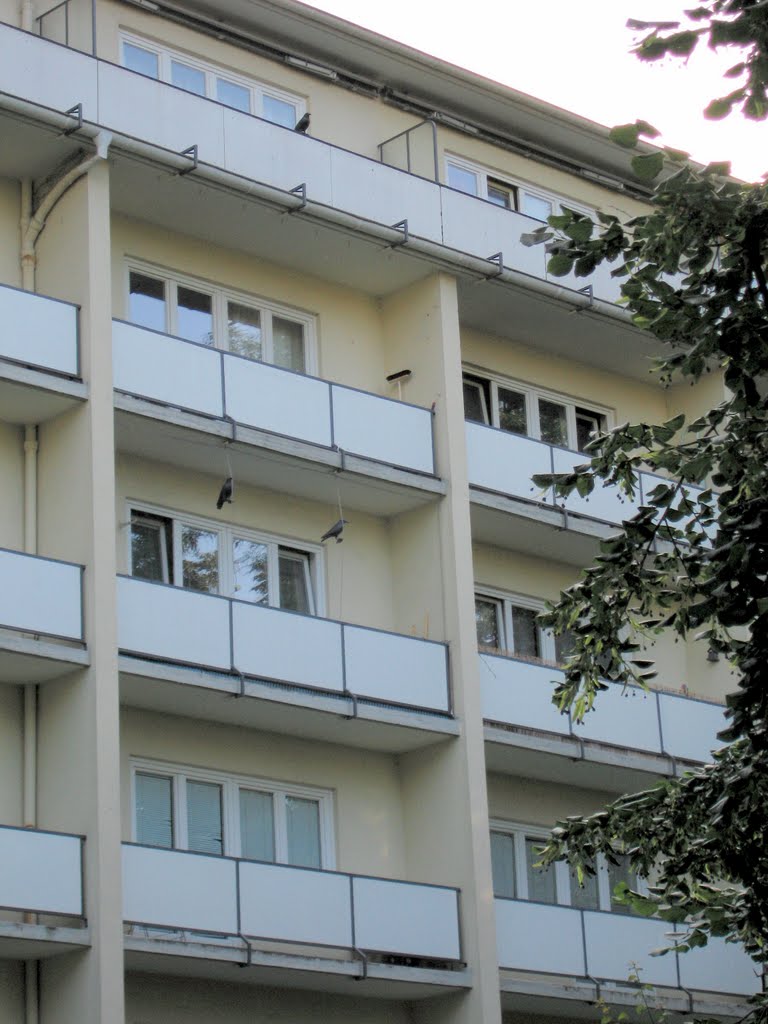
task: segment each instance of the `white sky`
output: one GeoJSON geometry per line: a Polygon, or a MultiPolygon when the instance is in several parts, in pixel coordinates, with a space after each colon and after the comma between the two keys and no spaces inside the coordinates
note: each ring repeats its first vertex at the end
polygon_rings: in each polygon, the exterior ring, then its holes
{"type": "Polygon", "coordinates": [[[609,126],[643,118],[663,132],[659,142],[689,151],[700,162],[731,159],[734,174],[752,182],[768,172],[768,121],[753,123],[736,114],[720,122],[707,122],[700,113],[708,101],[732,90],[737,84],[721,78],[721,71],[740,60],[738,49],[727,55],[696,54],[685,67],[679,61],[647,64],[628,53],[634,36],[625,26],[627,18],[677,20],[692,0],[508,0],[504,3],[480,1],[472,5],[453,0],[309,0],[311,5],[465,68],[609,126]]]}

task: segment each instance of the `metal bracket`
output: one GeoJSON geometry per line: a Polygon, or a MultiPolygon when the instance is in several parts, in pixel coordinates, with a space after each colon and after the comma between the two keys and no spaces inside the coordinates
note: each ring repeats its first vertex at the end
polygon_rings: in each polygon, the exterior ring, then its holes
{"type": "Polygon", "coordinates": [[[353,713],[350,715],[343,715],[342,717],[346,720],[355,720],[358,716],[358,698],[356,694],[346,691],[345,696],[352,701],[353,709],[353,713]]]}
{"type": "MultiPolygon", "coordinates": [[[[587,296],[589,300],[589,306],[591,309],[594,305],[594,290],[592,284],[589,284],[577,290],[579,294],[583,294],[587,296]]],[[[578,307],[576,311],[578,312],[583,307],[578,307]]]]}
{"type": "Polygon", "coordinates": [[[183,176],[192,172],[198,168],[198,148],[197,143],[181,151],[179,155],[187,158],[192,161],[192,166],[179,170],[176,172],[179,176],[183,176]]]}
{"type": "Polygon", "coordinates": [[[242,969],[252,966],[252,955],[253,951],[250,941],[239,931],[238,936],[244,943],[247,953],[247,960],[245,964],[237,964],[242,969]]]}
{"type": "Polygon", "coordinates": [[[236,431],[237,429],[237,421],[231,416],[225,413],[222,418],[231,424],[231,438],[224,441],[225,447],[237,441],[236,431]]]}
{"type": "Polygon", "coordinates": [[[83,108],[82,103],[78,103],[64,112],[65,117],[72,117],[77,119],[77,123],[73,127],[63,130],[60,134],[63,136],[68,136],[76,132],[82,128],[83,124],[83,108]]]}
{"type": "Polygon", "coordinates": [[[238,676],[240,684],[239,692],[232,695],[235,699],[239,699],[245,697],[245,692],[246,678],[244,673],[235,666],[231,666],[231,674],[238,676]]]}
{"type": "Polygon", "coordinates": [[[362,974],[355,978],[356,981],[366,980],[368,976],[368,957],[362,950],[357,947],[353,947],[353,952],[360,960],[362,964],[362,974]]]}
{"type": "Polygon", "coordinates": [[[291,214],[299,212],[307,206],[307,189],[306,182],[303,182],[289,190],[289,194],[299,197],[301,200],[301,204],[297,207],[292,207],[287,212],[291,214]]]}
{"type": "Polygon", "coordinates": [[[491,280],[502,275],[504,269],[503,256],[503,252],[500,251],[494,254],[493,254],[486,258],[487,262],[496,263],[498,268],[493,274],[486,275],[485,280],[491,280]]]}
{"type": "Polygon", "coordinates": [[[404,219],[390,226],[395,230],[399,230],[402,234],[402,238],[385,247],[392,249],[405,245],[409,240],[409,233],[408,220],[404,219]]]}

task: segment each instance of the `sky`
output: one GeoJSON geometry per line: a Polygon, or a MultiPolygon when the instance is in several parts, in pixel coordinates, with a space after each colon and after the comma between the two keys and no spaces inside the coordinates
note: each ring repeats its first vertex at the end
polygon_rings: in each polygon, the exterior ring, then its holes
{"type": "Polygon", "coordinates": [[[768,121],[753,123],[736,114],[720,122],[705,121],[701,112],[709,100],[731,91],[737,84],[721,78],[722,71],[739,61],[738,51],[694,54],[687,64],[672,60],[648,64],[629,53],[635,34],[626,28],[627,18],[677,20],[692,0],[554,0],[491,2],[480,0],[474,5],[447,0],[311,0],[310,5],[504,84],[609,126],[645,119],[663,133],[656,143],[686,150],[698,161],[731,160],[734,175],[753,182],[768,171],[768,121]]]}

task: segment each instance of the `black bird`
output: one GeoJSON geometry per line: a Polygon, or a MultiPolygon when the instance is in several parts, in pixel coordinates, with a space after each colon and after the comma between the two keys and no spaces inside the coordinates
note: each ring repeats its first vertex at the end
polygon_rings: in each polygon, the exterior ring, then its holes
{"type": "Polygon", "coordinates": [[[297,123],[294,130],[300,133],[306,133],[309,127],[310,123],[310,113],[305,113],[297,123]]]}
{"type": "Polygon", "coordinates": [[[233,477],[227,477],[223,484],[219,493],[218,499],[215,507],[220,510],[223,506],[224,503],[232,503],[233,487],[233,477]]]}
{"type": "Polygon", "coordinates": [[[343,518],[341,518],[321,537],[321,543],[332,538],[336,538],[336,543],[341,543],[343,540],[342,533],[345,525],[349,522],[343,518]]]}

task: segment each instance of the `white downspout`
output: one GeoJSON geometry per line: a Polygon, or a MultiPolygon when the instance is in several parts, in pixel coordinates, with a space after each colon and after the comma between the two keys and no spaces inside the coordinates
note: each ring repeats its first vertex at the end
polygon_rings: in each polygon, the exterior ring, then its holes
{"type": "Polygon", "coordinates": [[[28,32],[34,31],[34,14],[32,0],[22,0],[20,14],[21,29],[28,32]]]}

